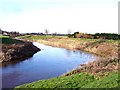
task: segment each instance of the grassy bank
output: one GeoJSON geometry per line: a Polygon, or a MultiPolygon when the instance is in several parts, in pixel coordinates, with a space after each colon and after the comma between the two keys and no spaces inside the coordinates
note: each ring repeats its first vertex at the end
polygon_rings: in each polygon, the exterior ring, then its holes
{"type": "Polygon", "coordinates": [[[108,88],[112,87],[113,88],[118,86],[118,72],[114,72],[114,71],[118,71],[118,64],[120,60],[118,57],[118,53],[119,53],[118,49],[120,48],[118,45],[120,42],[119,40],[112,40],[94,39],[87,39],[75,38],[71,38],[55,36],[54,37],[50,36],[30,36],[28,37],[24,36],[24,39],[29,40],[35,41],[48,45],[65,48],[70,49],[74,49],[81,50],[96,54],[97,55],[102,57],[96,60],[87,64],[85,64],[81,65],[81,68],[74,70],[60,77],[55,78],[47,80],[38,81],[30,84],[26,84],[19,87],[18,85],[18,88],[51,88],[49,87],[58,88],[72,88],[70,87],[77,88],[83,88],[81,87],[88,88],[108,88]],[[85,73],[90,73],[88,74],[85,73]],[[76,75],[73,75],[74,74],[76,75]]]}
{"type": "Polygon", "coordinates": [[[0,40],[2,43],[3,44],[19,44],[24,43],[22,41],[10,38],[9,36],[4,36],[0,35],[0,40]]]}
{"type": "Polygon", "coordinates": [[[56,89],[61,88],[114,88],[118,87],[118,72],[111,72],[112,73],[108,73],[106,76],[99,78],[100,77],[96,77],[87,73],[83,73],[77,74],[70,76],[62,77],[64,76],[49,79],[47,80],[42,80],[28,84],[20,85],[22,86],[17,86],[16,89],[21,88],[21,90],[24,88],[52,88],[56,89]]]}

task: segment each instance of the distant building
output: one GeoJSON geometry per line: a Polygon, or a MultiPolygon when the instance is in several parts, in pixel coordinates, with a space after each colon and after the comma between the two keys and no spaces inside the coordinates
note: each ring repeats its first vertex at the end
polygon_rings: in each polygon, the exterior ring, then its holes
{"type": "Polygon", "coordinates": [[[9,36],[7,32],[3,32],[3,34],[1,35],[8,36],[9,36]]]}

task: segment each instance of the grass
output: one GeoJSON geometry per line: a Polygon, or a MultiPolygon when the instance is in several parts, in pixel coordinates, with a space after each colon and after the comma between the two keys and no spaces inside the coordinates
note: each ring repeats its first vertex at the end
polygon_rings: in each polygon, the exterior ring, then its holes
{"type": "Polygon", "coordinates": [[[36,35],[32,36],[31,35],[30,39],[35,40],[43,39],[52,38],[52,36],[34,36],[36,35]]]}
{"type": "MultiPolygon", "coordinates": [[[[74,42],[72,41],[76,42],[79,42],[80,44],[86,42],[92,42],[90,43],[94,42],[98,42],[99,44],[100,39],[93,39],[79,38],[69,38],[65,36],[58,36],[44,35],[25,35],[23,36],[18,36],[17,38],[25,39],[29,40],[27,39],[32,40],[37,40],[44,39],[42,40],[47,39],[56,39],[60,41],[60,39],[70,40],[68,41],[70,42],[74,42]]],[[[119,44],[117,43],[120,42],[120,40],[106,40],[107,43],[115,44],[119,44]]]]}
{"type": "Polygon", "coordinates": [[[2,36],[1,34],[0,39],[1,42],[2,40],[2,44],[19,44],[24,43],[22,41],[10,38],[9,36],[2,36]]]}
{"type": "Polygon", "coordinates": [[[107,74],[109,72],[116,70],[118,70],[118,62],[120,59],[117,59],[113,58],[115,59],[101,58],[97,58],[97,59],[93,61],[86,64],[80,64],[81,68],[80,68],[73,70],[72,71],[65,74],[63,75],[68,76],[75,74],[77,74],[81,72],[87,72],[92,74],[96,76],[103,76],[107,74]]]}
{"type": "Polygon", "coordinates": [[[27,35],[23,36],[19,36],[16,38],[23,39],[31,40],[35,40],[44,39],[51,38],[53,37],[49,35],[45,36],[47,35],[27,35]]]}
{"type": "Polygon", "coordinates": [[[118,87],[119,80],[118,77],[118,73],[116,72],[112,73],[114,72],[110,73],[111,74],[107,76],[99,79],[100,80],[95,80],[95,81],[85,85],[82,87],[89,88],[101,88],[99,87],[106,88],[111,88],[118,87]]]}
{"type": "Polygon", "coordinates": [[[18,36],[15,38],[22,39],[31,37],[31,35],[25,35],[23,36],[18,36]]]}
{"type": "Polygon", "coordinates": [[[0,38],[9,38],[9,36],[6,36],[0,35],[0,38]]]}
{"type": "Polygon", "coordinates": [[[83,73],[77,74],[70,76],[65,76],[57,77],[46,80],[42,80],[35,82],[27,84],[26,84],[19,86],[15,87],[17,90],[18,88],[22,90],[24,88],[52,88],[56,89],[59,88],[113,88],[118,87],[118,72],[112,72],[110,73],[106,76],[99,78],[94,76],[87,73],[83,73]]]}

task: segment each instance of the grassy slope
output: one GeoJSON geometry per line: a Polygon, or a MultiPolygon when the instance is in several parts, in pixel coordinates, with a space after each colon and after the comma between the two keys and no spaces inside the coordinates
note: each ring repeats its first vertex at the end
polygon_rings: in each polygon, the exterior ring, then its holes
{"type": "Polygon", "coordinates": [[[28,84],[20,85],[22,86],[18,86],[15,88],[111,88],[118,87],[118,74],[117,72],[113,72],[109,74],[109,75],[98,79],[98,78],[92,75],[85,73],[75,74],[75,75],[63,77],[64,76],[48,79],[50,80],[42,80],[28,84]]]}
{"type": "Polygon", "coordinates": [[[0,40],[2,41],[2,44],[17,44],[24,43],[22,41],[10,38],[9,36],[0,36],[0,40]]]}

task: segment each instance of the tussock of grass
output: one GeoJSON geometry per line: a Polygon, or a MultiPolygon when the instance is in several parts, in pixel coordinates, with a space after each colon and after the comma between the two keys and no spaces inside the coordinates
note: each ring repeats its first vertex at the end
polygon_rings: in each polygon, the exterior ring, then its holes
{"type": "Polygon", "coordinates": [[[64,76],[69,76],[73,74],[76,74],[82,72],[87,72],[97,76],[102,76],[106,75],[106,72],[110,72],[116,70],[118,70],[118,64],[119,60],[118,62],[119,59],[115,58],[114,59],[104,58],[99,58],[94,61],[90,62],[86,64],[80,64],[81,68],[76,69],[63,75],[63,76],[66,75],[64,76]]]}
{"type": "Polygon", "coordinates": [[[83,73],[77,74],[70,76],[63,76],[50,79],[46,80],[42,80],[35,82],[27,84],[21,85],[22,86],[17,86],[16,89],[20,89],[22,90],[24,88],[55,88],[53,89],[58,88],[113,88],[118,87],[118,72],[112,72],[107,75],[107,76],[99,78],[94,76],[87,73],[83,73]]]}

